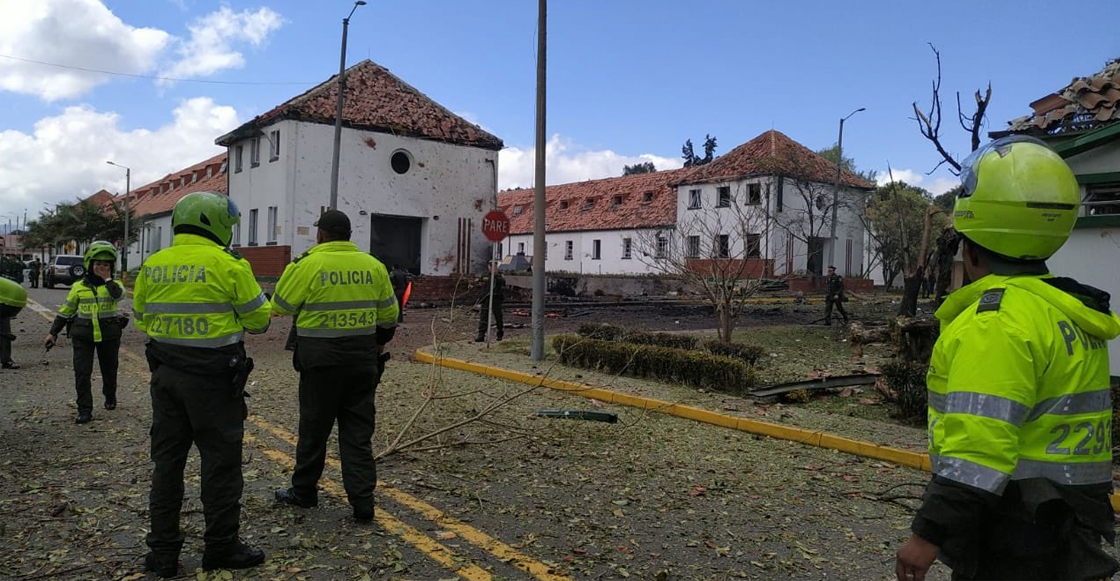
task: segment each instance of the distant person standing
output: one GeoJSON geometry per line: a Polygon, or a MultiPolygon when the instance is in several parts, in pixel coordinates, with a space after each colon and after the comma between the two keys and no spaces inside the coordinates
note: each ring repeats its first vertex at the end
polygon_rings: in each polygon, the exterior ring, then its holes
{"type": "Polygon", "coordinates": [[[5,277],[0,277],[0,367],[7,369],[19,369],[19,365],[14,362],[11,357],[11,342],[16,338],[11,332],[10,320],[16,316],[26,304],[27,292],[21,285],[5,277]]]}
{"type": "Polygon", "coordinates": [[[835,305],[846,326],[849,321],[848,316],[842,304],[846,299],[846,295],[843,278],[837,274],[834,266],[829,266],[827,270],[828,273],[825,279],[826,297],[825,325],[831,325],[832,311],[835,305]]]}
{"type": "Polygon", "coordinates": [[[42,268],[42,264],[37,257],[30,263],[30,271],[29,275],[31,288],[38,288],[39,286],[40,273],[42,268]]]}
{"type": "Polygon", "coordinates": [[[486,340],[486,335],[489,327],[490,311],[491,302],[493,303],[493,310],[496,327],[496,341],[502,341],[504,334],[504,329],[502,311],[502,307],[504,300],[504,291],[506,284],[503,276],[499,273],[497,264],[490,264],[490,274],[482,277],[481,282],[484,292],[481,302],[478,332],[475,342],[482,342],[486,340]],[[493,277],[493,286],[491,287],[490,277],[493,277]],[[493,296],[491,301],[491,289],[493,296]]]}
{"type": "Polygon", "coordinates": [[[403,322],[404,307],[405,303],[405,296],[410,285],[408,272],[398,264],[394,264],[390,276],[390,282],[392,286],[393,293],[397,301],[399,311],[398,318],[398,322],[403,322]]]}

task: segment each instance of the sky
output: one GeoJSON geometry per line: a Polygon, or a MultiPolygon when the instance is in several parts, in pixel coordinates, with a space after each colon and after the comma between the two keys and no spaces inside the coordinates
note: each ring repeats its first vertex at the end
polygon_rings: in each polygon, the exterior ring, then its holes
{"type": "MultiPolygon", "coordinates": [[[[930,44],[942,53],[943,143],[954,155],[967,156],[970,136],[956,123],[956,93],[969,112],[974,91],[993,86],[985,130],[996,130],[1030,111],[1029,103],[1064,87],[1074,77],[1091,75],[1120,54],[1120,2],[1103,2],[1074,14],[1062,0],[943,0],[933,4],[895,1],[757,0],[551,0],[548,13],[547,182],[553,184],[620,175],[624,165],[651,160],[659,170],[681,166],[681,145],[690,138],[700,152],[706,133],[718,137],[717,156],[773,128],[816,151],[836,144],[839,119],[864,106],[844,124],[843,149],[860,170],[874,170],[940,194],[957,182],[943,167],[929,176],[941,158],[917,130],[911,103],[928,110],[937,65],[930,44]]],[[[124,192],[126,173],[106,160],[132,168],[132,185],[141,185],[222,152],[213,139],[330,77],[338,68],[342,21],[354,4],[343,0],[0,0],[0,225],[98,191],[124,192]]],[[[532,187],[535,137],[537,1],[529,0],[371,0],[355,12],[349,28],[347,65],[370,58],[450,110],[500,137],[506,145],[499,158],[499,188],[532,187]]]]}

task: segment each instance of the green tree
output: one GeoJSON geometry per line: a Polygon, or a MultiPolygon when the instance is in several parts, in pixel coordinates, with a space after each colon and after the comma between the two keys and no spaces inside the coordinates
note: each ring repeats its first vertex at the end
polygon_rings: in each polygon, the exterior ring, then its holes
{"type": "MultiPolygon", "coordinates": [[[[870,182],[875,183],[877,175],[876,170],[859,170],[856,166],[853,158],[844,155],[841,165],[844,169],[870,182]]],[[[831,147],[819,150],[816,153],[835,164],[837,160],[839,149],[838,145],[834,143],[831,147]]]]}
{"type": "Polygon", "coordinates": [[[643,162],[632,165],[625,165],[622,176],[630,175],[652,173],[657,171],[653,163],[648,161],[647,162],[643,162]]]}
{"type": "MultiPolygon", "coordinates": [[[[880,186],[870,195],[865,212],[866,226],[878,251],[884,274],[884,282],[889,288],[897,276],[906,272],[908,265],[917,264],[920,244],[924,229],[925,216],[933,201],[931,194],[924,189],[901,182],[880,186]]],[[[945,227],[947,216],[939,212],[932,217],[932,232],[939,232],[945,227]]]]}

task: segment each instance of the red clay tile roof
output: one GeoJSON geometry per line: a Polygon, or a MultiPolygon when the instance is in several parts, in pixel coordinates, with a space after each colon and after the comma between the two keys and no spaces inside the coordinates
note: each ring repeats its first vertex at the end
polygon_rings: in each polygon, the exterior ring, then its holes
{"type": "MultiPolygon", "coordinates": [[[[675,189],[668,186],[671,182],[678,181],[693,170],[687,168],[557,185],[546,187],[546,224],[549,232],[604,230],[672,226],[676,221],[677,198],[675,189]],[[653,196],[649,203],[645,201],[647,191],[653,196]],[[620,196],[619,204],[615,204],[615,196],[620,196]],[[565,201],[568,207],[561,208],[565,201]],[[588,207],[588,199],[593,200],[588,207]]],[[[517,189],[498,193],[498,206],[511,219],[511,234],[524,234],[534,232],[534,189],[517,189]]]]}
{"type": "MultiPolygon", "coordinates": [[[[349,127],[500,151],[504,146],[501,140],[446,109],[381,66],[369,60],[365,60],[347,69],[346,88],[343,111],[343,124],[349,127]]],[[[257,117],[228,134],[218,138],[216,143],[227,146],[233,141],[255,134],[257,129],[263,125],[281,119],[289,119],[334,125],[337,105],[337,75],[333,75],[329,80],[257,117]]]]}
{"type": "Polygon", "coordinates": [[[102,189],[86,198],[83,201],[99,206],[103,205],[110,201],[114,200],[114,195],[106,190],[102,189]]]}
{"type": "Polygon", "coordinates": [[[1054,134],[1088,130],[1120,120],[1120,58],[1107,63],[1103,70],[1089,77],[1074,78],[1066,87],[1031,103],[1034,113],[1009,121],[1006,131],[990,133],[994,137],[1005,135],[1009,133],[1054,134]]]}
{"type": "MultiPolygon", "coordinates": [[[[773,175],[799,176],[812,181],[830,184],[836,179],[836,165],[780,132],[770,130],[743,144],[705,165],[693,169],[697,170],[676,184],[728,182],[752,176],[773,175]]],[[[844,169],[841,176],[841,182],[849,187],[865,189],[873,189],[875,185],[844,169]]]]}
{"type": "MultiPolygon", "coordinates": [[[[222,165],[226,162],[227,154],[223,153],[184,169],[173,172],[156,181],[133,189],[130,196],[133,216],[153,216],[170,212],[178,201],[187,194],[202,191],[213,191],[228,195],[226,174],[221,171],[222,165]],[[209,166],[211,174],[208,179],[206,175],[209,166]]],[[[123,202],[123,195],[118,197],[117,202],[123,202]]]]}

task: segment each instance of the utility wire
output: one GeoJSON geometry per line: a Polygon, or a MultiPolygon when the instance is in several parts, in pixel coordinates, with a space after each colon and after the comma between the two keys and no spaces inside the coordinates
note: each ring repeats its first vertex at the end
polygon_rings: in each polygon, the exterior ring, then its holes
{"type": "Polygon", "coordinates": [[[243,81],[229,81],[198,79],[175,78],[125,73],[59,64],[17,57],[9,55],[0,54],[0,58],[8,59],[22,62],[73,70],[102,74],[135,78],[167,81],[233,85],[312,85],[317,83],[303,82],[265,82],[243,81]]]}

